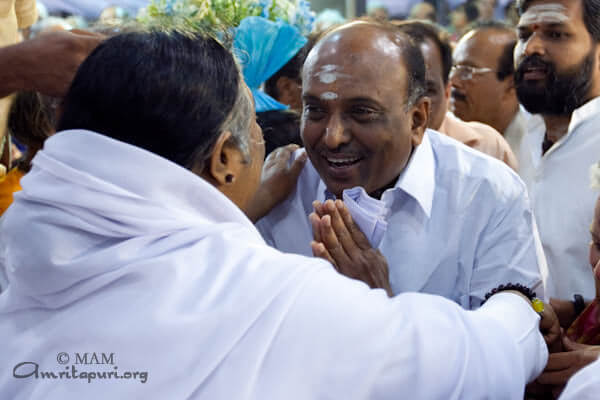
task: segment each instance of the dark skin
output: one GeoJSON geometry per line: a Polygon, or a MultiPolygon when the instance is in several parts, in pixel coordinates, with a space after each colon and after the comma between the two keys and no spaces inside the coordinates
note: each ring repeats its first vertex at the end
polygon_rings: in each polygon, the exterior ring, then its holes
{"type": "MultiPolygon", "coordinates": [[[[323,38],[310,53],[304,67],[302,135],[308,155],[330,192],[341,198],[343,190],[360,186],[377,199],[386,188],[392,187],[407,164],[414,148],[420,144],[427,125],[430,101],[426,97],[408,105],[407,93],[408,77],[397,40],[384,30],[369,23],[357,22],[333,31],[323,38]]],[[[339,201],[314,204],[315,212],[310,216],[315,240],[312,244],[313,255],[329,260],[341,274],[363,281],[373,288],[383,288],[391,296],[387,262],[381,253],[372,247],[367,239],[353,221],[346,207],[339,201]]]]}
{"type": "Polygon", "coordinates": [[[30,90],[56,97],[64,96],[79,66],[83,61],[105,37],[97,34],[78,30],[47,33],[33,39],[0,49],[0,98],[20,90],[30,90]]]}

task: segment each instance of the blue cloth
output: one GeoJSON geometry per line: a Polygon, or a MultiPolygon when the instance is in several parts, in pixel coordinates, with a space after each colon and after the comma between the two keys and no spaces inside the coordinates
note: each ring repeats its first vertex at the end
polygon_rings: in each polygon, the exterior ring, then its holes
{"type": "Polygon", "coordinates": [[[306,44],[307,39],[303,37],[297,28],[279,20],[274,22],[262,17],[248,17],[243,19],[235,31],[234,52],[242,65],[245,82],[251,89],[255,99],[256,107],[256,112],[285,109],[289,107],[281,104],[258,88],[268,79],[283,67],[306,44]]]}
{"type": "MultiPolygon", "coordinates": [[[[543,257],[538,259],[531,208],[524,183],[513,171],[501,162],[465,146],[454,140],[429,129],[393,188],[386,190],[380,199],[390,208],[386,231],[378,248],[388,261],[390,281],[394,294],[405,292],[422,292],[444,296],[469,309],[478,307],[487,292],[504,282],[520,283],[534,288],[540,298],[544,296],[539,265],[544,265],[543,257]]],[[[311,163],[307,161],[293,193],[257,223],[257,228],[269,244],[284,252],[312,255],[310,243],[313,238],[312,229],[308,216],[312,211],[312,201],[333,198],[311,163]]]]}

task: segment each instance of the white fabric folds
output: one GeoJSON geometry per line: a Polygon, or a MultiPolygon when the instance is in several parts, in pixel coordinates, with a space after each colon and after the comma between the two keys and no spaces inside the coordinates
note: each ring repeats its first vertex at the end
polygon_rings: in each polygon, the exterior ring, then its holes
{"type": "Polygon", "coordinates": [[[362,187],[357,187],[344,190],[342,195],[343,200],[349,211],[354,221],[369,240],[373,248],[378,248],[387,229],[387,224],[386,219],[389,214],[389,209],[385,202],[370,197],[362,187]]]}
{"type": "Polygon", "coordinates": [[[9,283],[0,296],[0,334],[3,355],[0,364],[0,399],[297,399],[521,399],[526,381],[541,371],[547,358],[537,326],[539,318],[527,303],[512,295],[499,296],[474,312],[463,311],[457,304],[437,296],[408,293],[389,299],[383,290],[371,290],[365,284],[341,276],[323,260],[282,253],[267,246],[246,216],[214,187],[187,170],[146,151],[88,131],[63,131],[47,140],[43,151],[36,156],[33,169],[22,181],[23,190],[1,220],[0,253],[9,283]]]}

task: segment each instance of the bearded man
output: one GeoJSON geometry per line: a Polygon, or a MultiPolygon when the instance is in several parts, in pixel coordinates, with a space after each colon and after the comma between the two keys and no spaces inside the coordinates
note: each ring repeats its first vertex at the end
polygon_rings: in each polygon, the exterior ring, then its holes
{"type": "MultiPolygon", "coordinates": [[[[570,1],[524,0],[519,5],[518,43],[515,49],[515,82],[519,101],[531,113],[541,113],[545,123],[545,130],[531,131],[524,138],[523,149],[528,149],[528,153],[520,157],[520,173],[528,187],[551,277],[557,287],[548,289],[551,296],[570,300],[574,294],[581,294],[586,300],[594,297],[594,280],[587,262],[589,234],[588,229],[597,195],[589,186],[587,170],[598,160],[600,152],[600,135],[596,132],[600,120],[600,47],[598,43],[600,39],[600,0],[582,0],[570,1]]],[[[565,307],[573,307],[571,302],[565,301],[565,307]]]]}

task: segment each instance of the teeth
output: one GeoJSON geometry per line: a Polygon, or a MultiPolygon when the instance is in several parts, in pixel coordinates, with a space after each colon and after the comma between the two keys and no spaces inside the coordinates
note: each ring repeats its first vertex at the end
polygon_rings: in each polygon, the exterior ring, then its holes
{"type": "Polygon", "coordinates": [[[352,158],[338,159],[334,159],[328,158],[328,161],[334,163],[350,163],[354,162],[358,160],[358,158],[352,158]]]}

